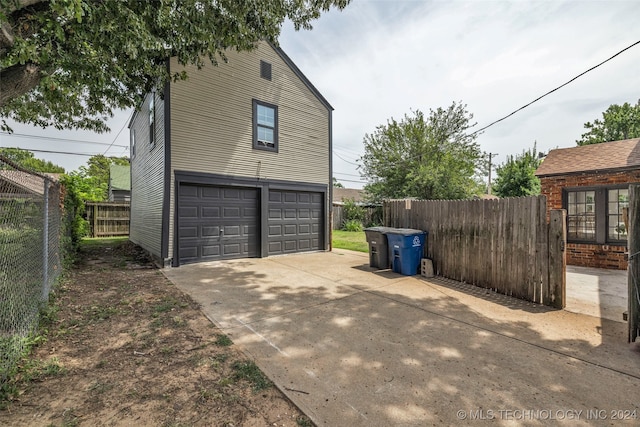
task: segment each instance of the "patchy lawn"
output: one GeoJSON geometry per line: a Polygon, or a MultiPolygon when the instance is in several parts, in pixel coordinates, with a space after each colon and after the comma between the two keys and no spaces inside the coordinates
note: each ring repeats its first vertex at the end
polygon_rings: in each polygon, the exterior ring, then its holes
{"type": "Polygon", "coordinates": [[[346,249],[355,251],[364,252],[368,252],[368,244],[366,241],[366,237],[364,232],[352,232],[340,230],[333,230],[333,238],[332,242],[334,248],[346,249]]]}
{"type": "Polygon", "coordinates": [[[244,354],[202,314],[197,304],[168,281],[139,248],[123,239],[93,240],[84,243],[77,266],[68,273],[56,291],[53,306],[56,313],[44,336],[46,340],[36,347],[31,359],[23,362],[24,370],[12,385],[20,392],[9,402],[4,402],[0,415],[1,425],[57,426],[104,425],[207,426],[311,426],[311,422],[279,391],[248,357],[244,354]]]}

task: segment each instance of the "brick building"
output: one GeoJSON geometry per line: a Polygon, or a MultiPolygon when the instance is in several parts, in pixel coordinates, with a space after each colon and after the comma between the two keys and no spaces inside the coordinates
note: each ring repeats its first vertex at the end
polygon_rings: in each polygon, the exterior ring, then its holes
{"type": "Polygon", "coordinates": [[[632,139],[561,149],[551,150],[535,173],[541,179],[541,193],[547,197],[547,209],[567,209],[567,264],[600,268],[627,269],[625,254],[627,250],[627,227],[625,213],[628,206],[628,183],[640,183],[640,138],[632,139]]]}

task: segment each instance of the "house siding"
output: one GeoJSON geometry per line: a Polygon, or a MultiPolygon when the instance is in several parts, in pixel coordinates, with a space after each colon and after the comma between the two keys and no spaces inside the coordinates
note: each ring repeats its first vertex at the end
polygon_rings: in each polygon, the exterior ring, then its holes
{"type": "Polygon", "coordinates": [[[131,156],[131,201],[130,240],[142,247],[159,260],[162,260],[162,213],[164,197],[164,147],[165,143],[164,132],[164,104],[159,92],[155,92],[155,145],[150,145],[149,122],[149,101],[151,94],[148,95],[130,125],[130,132],[135,131],[136,149],[135,156],[131,156]]]}
{"type": "MultiPolygon", "coordinates": [[[[169,223],[174,225],[175,209],[175,171],[186,171],[260,180],[274,180],[298,183],[330,185],[330,111],[299,78],[268,43],[263,42],[252,52],[227,52],[228,62],[198,70],[194,67],[187,67],[188,80],[171,84],[171,191],[169,223]],[[278,151],[272,152],[253,148],[253,99],[278,106],[278,151]],[[272,81],[260,78],[260,59],[272,64],[272,81]]],[[[173,253],[174,227],[169,228],[169,254],[173,253]]],[[[171,71],[178,71],[182,68],[172,58],[171,71]]],[[[324,206],[330,206],[328,190],[324,206]]]]}
{"type": "MultiPolygon", "coordinates": [[[[563,189],[567,188],[608,186],[633,183],[640,183],[640,170],[628,170],[626,171],[596,172],[577,173],[568,175],[546,176],[540,177],[541,185],[541,193],[547,197],[547,218],[551,209],[563,209],[563,189]]],[[[626,245],[615,244],[573,243],[567,243],[567,263],[571,265],[600,268],[626,269],[628,264],[625,258],[626,245]]]]}

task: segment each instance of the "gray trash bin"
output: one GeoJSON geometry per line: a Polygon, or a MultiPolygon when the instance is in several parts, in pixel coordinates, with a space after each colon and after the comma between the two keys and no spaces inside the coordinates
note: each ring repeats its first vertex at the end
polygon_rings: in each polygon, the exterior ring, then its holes
{"type": "Polygon", "coordinates": [[[364,230],[369,247],[369,251],[370,267],[381,269],[386,269],[390,268],[387,238],[385,233],[393,228],[386,227],[369,227],[364,230]]]}

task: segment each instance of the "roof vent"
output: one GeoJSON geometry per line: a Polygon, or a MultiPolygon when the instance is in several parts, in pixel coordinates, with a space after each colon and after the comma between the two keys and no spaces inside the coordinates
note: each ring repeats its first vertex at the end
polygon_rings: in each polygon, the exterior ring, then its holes
{"type": "Polygon", "coordinates": [[[261,60],[260,63],[260,77],[270,81],[272,80],[272,66],[271,64],[261,60]]]}

